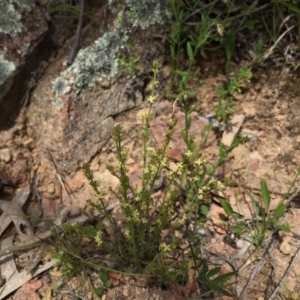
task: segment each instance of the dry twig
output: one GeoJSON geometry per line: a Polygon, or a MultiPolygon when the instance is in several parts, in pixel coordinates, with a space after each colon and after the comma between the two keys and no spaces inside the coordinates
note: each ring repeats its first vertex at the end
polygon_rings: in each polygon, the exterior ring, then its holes
{"type": "Polygon", "coordinates": [[[79,17],[78,24],[77,28],[75,41],[70,53],[69,57],[67,61],[67,64],[70,65],[72,64],[75,58],[80,47],[79,44],[80,44],[81,32],[83,25],[84,14],[85,6],[85,0],[81,0],[80,13],[79,17]]]}
{"type": "Polygon", "coordinates": [[[291,261],[287,269],[286,270],[284,275],[280,281],[270,297],[267,299],[271,300],[275,298],[282,284],[285,280],[289,274],[300,253],[300,245],[297,251],[291,261]]]}
{"type": "Polygon", "coordinates": [[[240,300],[245,299],[247,299],[246,295],[247,291],[248,288],[251,283],[256,275],[259,271],[263,265],[266,259],[268,253],[272,245],[275,240],[275,236],[273,235],[268,243],[264,252],[260,260],[256,266],[254,267],[250,276],[247,283],[244,288],[238,299],[240,300]]]}

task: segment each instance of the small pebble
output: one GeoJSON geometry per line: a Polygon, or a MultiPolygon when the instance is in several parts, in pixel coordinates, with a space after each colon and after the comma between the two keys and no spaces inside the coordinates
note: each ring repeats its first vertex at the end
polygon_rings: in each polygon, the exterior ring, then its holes
{"type": "Polygon", "coordinates": [[[8,148],[3,148],[5,149],[0,149],[0,161],[3,161],[1,162],[7,163],[11,161],[12,157],[11,152],[8,148]]]}
{"type": "Polygon", "coordinates": [[[286,241],[283,241],[280,246],[280,248],[279,248],[282,253],[287,255],[291,253],[291,248],[290,244],[286,241]]]}
{"type": "Polygon", "coordinates": [[[101,87],[105,89],[111,88],[110,87],[111,84],[109,80],[102,80],[100,83],[101,87]]]}

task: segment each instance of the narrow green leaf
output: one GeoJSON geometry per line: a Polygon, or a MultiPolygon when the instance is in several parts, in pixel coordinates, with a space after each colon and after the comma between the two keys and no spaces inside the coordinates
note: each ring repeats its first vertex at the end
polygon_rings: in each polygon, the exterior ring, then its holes
{"type": "Polygon", "coordinates": [[[264,207],[267,211],[268,212],[270,205],[270,194],[266,181],[262,179],[260,183],[261,187],[261,191],[264,205],[264,207]]]}
{"type": "Polygon", "coordinates": [[[236,274],[235,272],[228,272],[230,273],[223,274],[219,276],[212,280],[214,281],[211,282],[218,283],[224,282],[228,279],[236,274]]]}
{"type": "Polygon", "coordinates": [[[193,153],[196,147],[196,144],[192,141],[190,139],[189,145],[190,151],[193,153]]]}
{"type": "Polygon", "coordinates": [[[262,39],[259,39],[256,46],[256,50],[259,55],[260,55],[264,52],[263,51],[264,44],[262,39]]]}
{"type": "Polygon", "coordinates": [[[219,150],[219,154],[220,158],[223,158],[225,154],[226,149],[224,144],[222,143],[220,143],[219,150]]]}
{"type": "Polygon", "coordinates": [[[291,232],[291,228],[289,226],[285,225],[277,225],[276,227],[281,230],[287,232],[291,232]]]}
{"type": "Polygon", "coordinates": [[[60,253],[52,252],[51,251],[51,255],[54,259],[61,260],[62,260],[62,255],[60,253]]]}
{"type": "Polygon", "coordinates": [[[220,267],[217,267],[209,271],[206,275],[206,277],[211,277],[216,275],[219,274],[220,270],[220,267]]]}
{"type": "Polygon", "coordinates": [[[74,268],[73,264],[72,264],[69,262],[66,263],[67,268],[71,270],[72,269],[74,268]]]}
{"type": "Polygon", "coordinates": [[[230,297],[234,296],[229,292],[218,285],[212,284],[210,284],[210,288],[215,292],[217,292],[223,295],[230,297]]]}
{"type": "MultiPolygon", "coordinates": [[[[189,115],[190,114],[195,111],[196,111],[196,105],[193,105],[188,111],[189,115]]],[[[195,74],[196,72],[192,75],[197,75],[195,74]]],[[[197,72],[199,71],[198,69],[197,72]]]]}
{"type": "Polygon", "coordinates": [[[53,266],[55,268],[56,267],[60,267],[61,265],[61,261],[57,261],[53,266]]]}
{"type": "Polygon", "coordinates": [[[203,215],[207,215],[209,211],[209,209],[207,205],[201,205],[200,208],[200,210],[203,215]]]}
{"type": "Polygon", "coordinates": [[[50,10],[49,11],[49,15],[52,15],[58,13],[64,12],[68,12],[75,15],[79,15],[79,11],[78,8],[76,8],[70,5],[61,4],[56,6],[50,10]]]}
{"type": "MultiPolygon", "coordinates": [[[[207,222],[208,220],[208,218],[206,217],[201,217],[198,219],[199,223],[203,224],[207,222]]],[[[202,211],[201,213],[203,214],[202,211]]]]}
{"type": "Polygon", "coordinates": [[[248,225],[248,222],[242,220],[240,221],[239,221],[237,225],[240,227],[244,227],[248,225]]]}
{"type": "Polygon", "coordinates": [[[297,8],[297,5],[294,5],[290,3],[287,3],[283,1],[278,1],[277,3],[288,8],[297,13],[300,14],[300,10],[298,6],[297,8]]]}
{"type": "Polygon", "coordinates": [[[183,189],[187,188],[186,187],[187,182],[186,173],[183,173],[181,176],[180,184],[183,189]]]}
{"type": "Polygon", "coordinates": [[[286,205],[282,203],[281,204],[277,206],[273,212],[273,216],[276,218],[280,218],[284,213],[286,210],[286,205]]]}
{"type": "Polygon", "coordinates": [[[226,56],[227,62],[231,61],[232,57],[234,53],[235,43],[235,36],[233,31],[232,30],[228,30],[226,35],[225,46],[226,56]]]}
{"type": "Polygon", "coordinates": [[[196,45],[197,41],[193,36],[189,35],[189,39],[192,45],[196,45]]]}
{"type": "Polygon", "coordinates": [[[221,202],[221,206],[222,206],[224,210],[227,215],[232,217],[233,215],[233,210],[229,202],[225,200],[222,200],[221,202]]]}
{"type": "Polygon", "coordinates": [[[172,59],[175,59],[176,58],[175,51],[174,47],[172,46],[170,46],[170,51],[172,59]]]}
{"type": "Polygon", "coordinates": [[[78,247],[76,247],[76,245],[72,242],[71,241],[68,245],[72,253],[78,255],[79,254],[78,251],[78,247]]]}
{"type": "Polygon", "coordinates": [[[245,25],[246,28],[253,30],[255,25],[255,22],[251,20],[248,20],[245,25]]]}
{"type": "Polygon", "coordinates": [[[223,180],[224,185],[229,186],[234,182],[231,178],[227,177],[226,176],[223,180]]]}
{"type": "Polygon", "coordinates": [[[207,165],[206,168],[206,173],[208,176],[212,176],[213,174],[213,169],[211,165],[207,165]]]}
{"type": "Polygon", "coordinates": [[[188,57],[190,62],[194,62],[194,56],[191,44],[190,43],[189,41],[187,44],[187,49],[188,57]]]}
{"type": "Polygon", "coordinates": [[[190,129],[192,120],[191,116],[188,116],[187,120],[187,124],[186,124],[188,131],[190,129]]]}
{"type": "Polygon", "coordinates": [[[235,226],[231,227],[231,230],[235,233],[241,236],[245,233],[244,232],[242,228],[243,227],[238,226],[235,226]]]}
{"type": "Polygon", "coordinates": [[[265,215],[267,211],[266,211],[267,209],[266,208],[261,206],[258,201],[257,201],[254,199],[252,199],[254,208],[255,214],[259,216],[265,216],[265,215]]]}
{"type": "Polygon", "coordinates": [[[186,132],[183,130],[181,131],[181,135],[183,139],[186,144],[188,143],[187,138],[186,132]]]}

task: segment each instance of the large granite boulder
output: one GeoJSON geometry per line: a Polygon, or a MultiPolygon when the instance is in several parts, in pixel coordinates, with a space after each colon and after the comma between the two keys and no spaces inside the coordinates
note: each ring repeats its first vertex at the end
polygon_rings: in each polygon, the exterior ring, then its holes
{"type": "Polygon", "coordinates": [[[6,128],[12,126],[16,117],[17,117],[24,101],[28,90],[33,82],[29,83],[32,78],[32,72],[36,70],[41,60],[46,59],[51,48],[51,41],[49,37],[49,29],[43,11],[30,0],[4,0],[0,2],[0,98],[0,129],[6,128]]]}

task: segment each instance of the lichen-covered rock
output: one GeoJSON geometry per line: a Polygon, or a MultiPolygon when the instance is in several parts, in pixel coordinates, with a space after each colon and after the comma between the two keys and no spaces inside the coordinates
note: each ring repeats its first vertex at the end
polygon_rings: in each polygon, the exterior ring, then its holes
{"type": "Polygon", "coordinates": [[[140,105],[143,99],[142,95],[143,81],[135,78],[128,78],[121,75],[117,76],[111,84],[110,89],[102,88],[100,84],[96,85],[92,90],[87,90],[78,95],[74,89],[56,99],[58,103],[54,103],[52,99],[53,93],[51,82],[51,66],[49,72],[44,77],[34,92],[31,100],[32,104],[28,112],[29,119],[29,129],[37,140],[39,140],[38,146],[42,160],[49,159],[49,150],[57,164],[69,173],[71,173],[82,166],[84,162],[89,162],[91,158],[105,145],[111,136],[111,132],[114,125],[114,121],[113,117],[122,112],[140,105]]]}
{"type": "Polygon", "coordinates": [[[12,75],[15,70],[15,65],[13,62],[6,60],[3,54],[4,53],[0,53],[0,71],[1,69],[0,78],[0,86],[4,84],[12,75]]]}
{"type": "MultiPolygon", "coordinates": [[[[143,100],[143,91],[145,83],[143,77],[131,75],[126,71],[119,69],[118,57],[120,50],[126,50],[130,38],[130,43],[139,45],[135,52],[140,58],[140,73],[147,74],[151,71],[152,60],[163,56],[164,46],[159,47],[153,40],[151,29],[143,31],[141,26],[136,26],[135,22],[142,18],[143,10],[137,10],[129,0],[127,8],[116,4],[114,13],[107,13],[106,20],[109,30],[96,39],[93,44],[80,50],[71,67],[64,64],[67,59],[70,50],[63,49],[58,53],[57,58],[49,67],[33,93],[31,100],[31,104],[27,113],[28,119],[27,131],[34,139],[39,141],[38,146],[42,160],[49,160],[49,152],[60,168],[71,174],[86,163],[101,150],[111,136],[111,132],[114,125],[114,117],[123,112],[133,108],[141,104],[143,100]],[[132,20],[127,19],[130,14],[135,16],[132,20]],[[134,27],[135,34],[131,33],[134,27]]],[[[166,6],[160,15],[156,13],[165,1],[159,1],[161,6],[151,5],[146,0],[148,10],[144,11],[147,16],[154,12],[161,17],[166,11],[166,6]]],[[[154,22],[147,25],[162,22],[161,18],[156,18],[154,22]]],[[[114,4],[110,1],[111,9],[114,4]]]]}
{"type": "Polygon", "coordinates": [[[133,26],[137,26],[143,29],[155,24],[160,23],[164,23],[167,17],[171,16],[167,10],[168,0],[126,0],[127,4],[130,9],[130,14],[134,16],[133,26]]]}
{"type": "MultiPolygon", "coordinates": [[[[22,31],[21,14],[17,11],[15,9],[14,4],[19,5],[17,6],[23,7],[26,3],[23,1],[11,0],[1,1],[0,4],[1,17],[0,20],[0,32],[11,36],[15,36],[16,34],[17,33],[22,31]]],[[[30,5],[30,3],[29,3],[26,5],[30,5]]]]}
{"type": "Polygon", "coordinates": [[[30,73],[36,69],[40,60],[47,58],[47,49],[49,49],[49,45],[46,39],[48,30],[48,25],[42,12],[31,0],[4,0],[0,2],[0,95],[0,127],[8,126],[8,122],[13,120],[18,113],[23,98],[26,93],[27,88],[26,83],[30,78],[30,73]]]}
{"type": "Polygon", "coordinates": [[[92,88],[103,79],[109,79],[117,74],[118,70],[118,65],[117,54],[120,48],[125,46],[128,37],[120,31],[106,33],[101,37],[95,41],[94,45],[81,50],[78,54],[73,64],[58,77],[56,79],[53,83],[53,91],[55,98],[52,103],[59,105],[58,97],[68,92],[72,86],[77,92],[79,92],[86,88],[92,88]]]}

